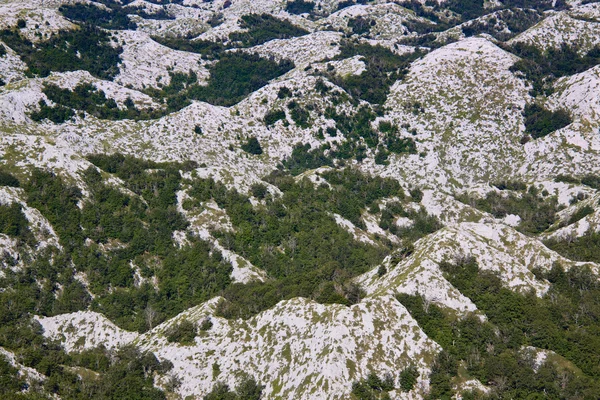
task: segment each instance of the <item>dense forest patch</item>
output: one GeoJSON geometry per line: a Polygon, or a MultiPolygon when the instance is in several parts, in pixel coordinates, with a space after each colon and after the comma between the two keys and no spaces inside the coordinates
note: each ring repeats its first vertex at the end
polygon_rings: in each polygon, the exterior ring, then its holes
{"type": "Polygon", "coordinates": [[[505,193],[501,194],[494,192],[490,192],[483,198],[471,198],[465,195],[456,196],[458,200],[464,203],[491,214],[497,218],[503,218],[510,214],[518,215],[521,219],[517,229],[523,233],[531,235],[538,234],[548,229],[556,220],[556,213],[559,209],[557,200],[555,196],[545,197],[534,187],[530,186],[527,190],[523,190],[519,193],[505,193]]]}
{"type": "Polygon", "coordinates": [[[119,72],[118,65],[121,61],[120,56],[123,48],[111,46],[111,35],[103,30],[88,25],[84,25],[79,28],[71,31],[60,31],[54,34],[49,39],[34,44],[20,34],[18,30],[5,29],[0,31],[0,40],[13,49],[28,66],[27,74],[45,77],[53,71],[60,72],[85,70],[97,78],[112,80],[119,72]]]}
{"type": "Polygon", "coordinates": [[[519,294],[502,286],[502,280],[493,273],[479,270],[473,259],[465,258],[452,263],[447,262],[440,264],[445,276],[455,287],[472,300],[489,319],[485,323],[474,315],[457,319],[436,305],[427,303],[419,296],[398,295],[398,300],[405,305],[427,335],[442,346],[443,350],[437,357],[430,377],[432,388],[429,399],[448,399],[453,395],[452,382],[460,374],[475,378],[492,388],[492,392],[486,396],[480,393],[466,393],[463,398],[523,398],[535,396],[543,390],[546,396],[561,398],[580,396],[594,398],[600,395],[599,373],[600,347],[595,326],[600,310],[598,281],[586,267],[575,267],[566,273],[558,264],[547,272],[536,272],[540,279],[547,279],[552,285],[550,291],[541,299],[532,294],[519,294]],[[574,364],[577,368],[556,364],[550,360],[538,366],[530,356],[522,350],[524,346],[531,346],[556,352],[574,364]]]}
{"type": "Polygon", "coordinates": [[[232,43],[232,47],[250,47],[262,44],[274,39],[287,39],[302,36],[310,33],[304,29],[294,25],[288,21],[276,18],[268,14],[248,14],[241,17],[240,28],[247,30],[243,32],[233,32],[229,35],[229,39],[232,43]]]}
{"type": "Polygon", "coordinates": [[[355,98],[367,101],[374,104],[383,104],[387,98],[390,86],[397,81],[403,78],[411,62],[422,56],[422,52],[418,51],[401,55],[397,55],[390,50],[380,45],[375,46],[365,43],[354,43],[346,42],[342,44],[341,53],[334,59],[344,59],[353,57],[357,55],[361,56],[366,65],[366,70],[359,75],[350,75],[343,78],[331,73],[329,79],[334,83],[342,87],[355,98]]]}

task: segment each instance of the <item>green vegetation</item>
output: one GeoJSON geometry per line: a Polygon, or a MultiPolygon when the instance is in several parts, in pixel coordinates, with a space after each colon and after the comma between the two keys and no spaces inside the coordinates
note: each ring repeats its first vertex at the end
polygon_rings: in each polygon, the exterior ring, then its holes
{"type": "Polygon", "coordinates": [[[395,180],[368,177],[351,170],[323,172],[322,177],[332,185],[333,190],[324,185],[315,188],[312,183],[305,181],[296,182],[292,177],[277,171],[265,179],[283,191],[283,198],[265,197],[265,205],[255,208],[245,196],[226,189],[223,185],[210,180],[195,180],[189,193],[199,202],[214,199],[218,205],[226,210],[235,229],[233,232],[215,232],[223,246],[241,255],[254,264],[264,269],[272,279],[264,283],[236,284],[228,286],[221,294],[228,300],[219,305],[220,315],[230,318],[251,316],[274,305],[281,300],[300,296],[314,299],[320,302],[350,304],[357,302],[362,296],[358,287],[351,282],[350,278],[364,272],[380,262],[387,253],[388,249],[356,242],[351,235],[337,224],[331,214],[339,214],[361,227],[361,210],[373,204],[377,199],[392,196],[399,192],[400,186],[395,180]]]}
{"type": "Polygon", "coordinates": [[[78,3],[72,4],[64,4],[59,7],[59,11],[67,18],[71,20],[85,23],[89,23],[101,28],[107,29],[134,30],[138,27],[128,16],[128,14],[133,14],[132,10],[123,8],[115,2],[110,4],[110,8],[101,8],[91,4],[78,3]]]}
{"type": "Polygon", "coordinates": [[[221,43],[205,40],[191,40],[182,38],[168,37],[153,36],[152,39],[157,42],[172,49],[191,52],[201,54],[204,59],[212,59],[219,58],[221,53],[228,47],[221,43]]]}
{"type": "Polygon", "coordinates": [[[278,19],[269,14],[249,14],[241,17],[240,27],[247,30],[244,32],[232,32],[229,36],[230,41],[234,43],[233,47],[251,47],[259,45],[274,39],[287,39],[308,34],[309,32],[304,29],[294,25],[286,20],[278,19]]]}
{"type": "Polygon", "coordinates": [[[30,116],[33,121],[39,122],[47,119],[57,124],[60,124],[70,120],[75,116],[75,111],[72,109],[58,104],[54,106],[48,106],[45,100],[41,99],[38,104],[40,110],[34,111],[30,113],[30,116]]]}
{"type": "Polygon", "coordinates": [[[169,84],[161,89],[147,89],[146,93],[152,96],[160,103],[166,103],[166,107],[142,109],[138,109],[130,98],[125,101],[125,109],[119,108],[113,98],[107,98],[103,90],[99,90],[92,84],[80,83],[72,90],[64,89],[52,84],[46,84],[43,89],[44,94],[57,105],[50,107],[44,100],[40,100],[39,109],[29,114],[34,121],[48,119],[55,123],[62,123],[74,117],[77,111],[83,111],[101,119],[115,120],[126,119],[143,120],[160,118],[170,112],[177,111],[189,105],[192,99],[200,100],[220,105],[233,105],[254,91],[265,85],[272,79],[286,72],[294,66],[291,62],[283,61],[278,63],[255,55],[240,53],[233,53],[222,57],[218,62],[209,68],[211,75],[207,86],[200,86],[197,81],[197,75],[192,71],[187,74],[178,72],[170,74],[171,79],[169,84]]]}
{"type": "Polygon", "coordinates": [[[246,143],[242,144],[241,149],[250,154],[257,155],[261,155],[263,152],[262,148],[259,142],[256,137],[253,136],[248,139],[246,143]]]}
{"type": "Polygon", "coordinates": [[[166,333],[166,335],[168,342],[176,342],[185,345],[190,345],[194,344],[195,337],[197,336],[197,326],[192,322],[188,320],[184,320],[179,323],[171,327],[166,333]]]}
{"type": "Polygon", "coordinates": [[[298,175],[305,171],[318,168],[322,166],[326,166],[333,167],[333,163],[331,159],[326,156],[323,148],[311,149],[311,144],[302,144],[298,143],[294,147],[290,156],[282,161],[282,165],[294,176],[298,175]]]}
{"type": "Polygon", "coordinates": [[[596,65],[600,64],[600,48],[596,47],[583,56],[580,55],[577,48],[564,45],[558,49],[550,47],[543,53],[538,47],[517,42],[511,47],[506,47],[506,50],[510,51],[522,58],[511,67],[511,71],[516,72],[520,72],[533,86],[531,93],[534,97],[541,94],[550,95],[553,91],[552,86],[553,82],[560,77],[567,76],[582,72],[596,65]]]}
{"type": "Polygon", "coordinates": [[[401,371],[399,379],[400,388],[403,392],[407,392],[411,391],[414,387],[416,383],[419,376],[418,370],[413,366],[409,366],[401,371]]]}
{"type": "Polygon", "coordinates": [[[8,172],[0,169],[0,186],[16,187],[20,187],[20,181],[15,176],[8,172]]]}
{"type": "Polygon", "coordinates": [[[533,398],[542,391],[550,398],[571,398],[576,395],[585,398],[596,398],[600,393],[600,386],[598,382],[600,351],[595,321],[600,310],[598,281],[587,268],[576,267],[566,272],[558,265],[546,273],[537,272],[540,278],[548,279],[553,285],[546,297],[538,298],[532,294],[519,294],[503,287],[501,279],[492,273],[479,270],[472,258],[464,258],[454,263],[442,263],[441,267],[446,277],[455,287],[472,300],[489,319],[483,323],[476,315],[470,315],[461,319],[456,319],[434,304],[426,303],[422,298],[408,295],[397,295],[398,299],[410,312],[428,336],[440,344],[444,350],[437,357],[430,377],[432,386],[429,399],[449,399],[453,394],[451,382],[459,375],[459,365],[466,370],[460,373],[477,379],[491,387],[492,391],[489,395],[466,393],[477,398],[533,398]],[[575,368],[566,363],[556,364],[551,360],[536,367],[534,359],[522,350],[522,346],[531,346],[554,351],[574,364],[575,368]]]}
{"type": "Polygon", "coordinates": [[[239,52],[224,53],[217,63],[209,67],[210,77],[207,86],[192,86],[188,91],[188,97],[194,99],[205,101],[215,105],[230,106],[235,104],[251,93],[266,85],[271,80],[291,70],[294,66],[292,62],[285,60],[278,62],[262,58],[258,55],[239,52]]]}
{"type": "Polygon", "coordinates": [[[506,41],[523,32],[538,22],[543,18],[543,14],[531,8],[522,9],[518,8],[509,9],[498,11],[495,15],[487,20],[476,20],[468,22],[462,26],[462,30],[465,36],[473,36],[484,33],[492,36],[501,41],[506,41]],[[508,27],[508,31],[505,29],[499,29],[505,25],[508,27]],[[502,23],[498,24],[499,20],[502,23]]]}
{"type": "Polygon", "coordinates": [[[530,186],[528,190],[518,194],[513,193],[499,194],[495,192],[490,192],[483,198],[470,198],[465,195],[457,196],[458,200],[473,207],[489,213],[498,218],[503,218],[511,213],[517,215],[522,219],[517,229],[523,233],[532,235],[541,233],[548,229],[556,220],[556,213],[558,210],[558,203],[555,196],[547,197],[543,197],[534,186],[530,186]]]}
{"type": "Polygon", "coordinates": [[[23,242],[27,242],[31,243],[33,237],[30,231],[28,221],[22,211],[22,206],[18,203],[13,203],[9,205],[0,204],[0,233],[16,238],[23,242]]]}
{"type": "Polygon", "coordinates": [[[315,5],[312,1],[298,0],[288,0],[286,4],[286,8],[285,9],[288,13],[293,14],[298,14],[311,13],[314,9],[315,5]]]}
{"type": "Polygon", "coordinates": [[[285,111],[284,111],[280,109],[276,109],[270,111],[265,114],[264,119],[265,125],[270,126],[276,123],[277,121],[282,120],[286,121],[286,116],[285,111]]]}
{"type": "Polygon", "coordinates": [[[386,374],[383,379],[374,373],[370,373],[365,379],[353,383],[351,392],[353,399],[360,400],[367,400],[390,399],[388,392],[395,389],[394,379],[390,374],[386,374]]]}
{"type": "Polygon", "coordinates": [[[45,77],[53,71],[62,72],[80,70],[84,70],[101,79],[113,79],[119,72],[118,64],[121,62],[120,55],[123,50],[119,47],[113,47],[110,43],[111,35],[103,30],[88,25],[84,25],[78,29],[70,31],[60,31],[54,34],[47,40],[34,44],[20,34],[18,30],[5,29],[0,31],[0,39],[15,51],[28,66],[27,74],[45,77]]]}
{"type": "Polygon", "coordinates": [[[372,126],[372,122],[376,119],[377,115],[370,106],[362,105],[356,109],[354,113],[349,115],[345,112],[339,113],[332,107],[325,109],[325,117],[333,119],[336,124],[336,130],[339,130],[344,136],[346,140],[330,151],[331,158],[347,159],[354,158],[360,162],[366,157],[366,149],[365,145],[373,149],[379,148],[379,152],[377,156],[378,163],[385,163],[390,152],[398,154],[406,153],[411,154],[416,153],[416,144],[412,138],[403,138],[399,137],[399,131],[398,127],[388,122],[381,122],[379,125],[379,132],[372,126]]]}
{"type": "Polygon", "coordinates": [[[569,114],[566,110],[560,109],[556,111],[550,111],[536,104],[529,105],[526,105],[523,114],[525,118],[526,134],[530,135],[535,139],[543,137],[570,124],[572,120],[569,114]]]}
{"type": "Polygon", "coordinates": [[[402,55],[397,55],[390,50],[382,46],[375,46],[365,43],[354,44],[354,43],[346,42],[342,44],[341,52],[335,59],[346,59],[360,54],[366,65],[366,70],[359,75],[351,75],[342,78],[334,74],[330,74],[329,79],[334,83],[345,89],[349,94],[358,99],[365,100],[373,104],[382,104],[386,101],[390,86],[404,77],[411,62],[422,56],[422,52],[418,51],[402,55]]]}
{"type": "Polygon", "coordinates": [[[600,233],[589,231],[584,235],[576,238],[569,238],[562,240],[549,240],[545,242],[546,246],[567,258],[576,261],[587,261],[600,263],[600,233]]]}
{"type": "Polygon", "coordinates": [[[85,83],[80,83],[73,90],[63,89],[53,84],[45,84],[42,90],[45,95],[57,105],[52,107],[48,106],[44,100],[40,100],[40,109],[31,113],[30,116],[34,121],[40,121],[44,119],[48,119],[56,123],[61,123],[66,121],[75,116],[75,110],[83,111],[100,119],[116,120],[123,119],[132,119],[139,120],[157,118],[165,114],[162,110],[139,110],[130,99],[126,103],[128,108],[124,109],[119,108],[115,100],[111,98],[107,98],[104,92],[96,88],[93,84],[85,83]]]}
{"type": "Polygon", "coordinates": [[[210,393],[203,397],[204,400],[260,400],[262,397],[262,391],[264,386],[259,384],[253,376],[245,376],[240,383],[236,386],[235,391],[232,391],[227,384],[221,382],[217,382],[210,393]]]}

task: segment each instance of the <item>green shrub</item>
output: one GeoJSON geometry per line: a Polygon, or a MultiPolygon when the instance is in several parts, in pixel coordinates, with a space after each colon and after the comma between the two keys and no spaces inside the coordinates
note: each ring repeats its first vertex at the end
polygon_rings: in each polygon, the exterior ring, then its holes
{"type": "Polygon", "coordinates": [[[309,32],[304,29],[294,25],[288,21],[278,19],[268,14],[248,14],[241,17],[241,22],[240,27],[246,30],[245,32],[232,32],[229,36],[230,41],[238,43],[242,47],[253,47],[274,39],[287,39],[308,34],[309,32]]]}
{"type": "Polygon", "coordinates": [[[276,109],[268,112],[264,117],[264,121],[267,126],[270,126],[276,123],[277,121],[286,119],[286,115],[284,111],[280,109],[276,109]]]}
{"type": "Polygon", "coordinates": [[[246,152],[255,155],[261,155],[263,152],[262,148],[257,138],[255,137],[250,137],[247,141],[246,143],[242,144],[241,148],[246,152]]]}
{"type": "Polygon", "coordinates": [[[536,104],[526,105],[523,114],[525,118],[526,133],[531,135],[535,139],[543,137],[570,124],[572,120],[569,113],[565,110],[561,109],[553,112],[546,109],[536,104]]]}
{"type": "Polygon", "coordinates": [[[310,1],[300,0],[288,0],[285,9],[288,13],[293,14],[298,14],[311,13],[315,7],[314,3],[310,1]]]}
{"type": "Polygon", "coordinates": [[[111,35],[105,31],[85,24],[79,29],[68,31],[60,31],[52,35],[48,40],[37,42],[34,47],[32,42],[20,35],[17,31],[5,29],[0,32],[0,39],[15,51],[28,66],[28,74],[37,75],[44,77],[49,75],[51,71],[64,72],[69,71],[84,70],[101,79],[113,79],[119,72],[120,55],[123,48],[111,46],[111,35]]]}
{"type": "Polygon", "coordinates": [[[240,101],[248,95],[264,86],[271,80],[291,70],[294,66],[292,62],[285,60],[278,62],[262,58],[258,55],[237,52],[223,54],[219,61],[209,67],[210,77],[207,86],[195,85],[188,90],[188,97],[194,99],[205,101],[216,105],[231,106],[240,101]]]}
{"type": "Polygon", "coordinates": [[[0,170],[0,186],[19,187],[20,187],[20,181],[15,176],[10,173],[9,172],[0,170]]]}
{"type": "Polygon", "coordinates": [[[183,320],[170,328],[166,333],[166,337],[169,342],[175,342],[186,345],[190,345],[193,344],[197,335],[197,329],[196,324],[188,320],[183,320]]]}

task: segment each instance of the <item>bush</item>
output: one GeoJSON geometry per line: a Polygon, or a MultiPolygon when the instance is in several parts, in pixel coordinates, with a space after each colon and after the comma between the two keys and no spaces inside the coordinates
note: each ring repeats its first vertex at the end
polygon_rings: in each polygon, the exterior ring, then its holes
{"type": "Polygon", "coordinates": [[[291,14],[301,14],[308,13],[312,12],[315,6],[314,2],[302,0],[288,0],[285,10],[291,14]]]}
{"type": "Polygon", "coordinates": [[[276,123],[277,121],[286,119],[286,115],[284,111],[280,109],[275,109],[277,110],[272,110],[267,113],[264,117],[264,121],[267,126],[270,126],[276,123]]]}
{"type": "Polygon", "coordinates": [[[287,39],[308,34],[309,32],[304,29],[294,25],[288,21],[278,19],[268,14],[249,14],[241,17],[241,22],[240,27],[247,30],[246,32],[232,32],[229,36],[230,41],[239,43],[243,47],[253,47],[274,39],[287,39]]]}
{"type": "Polygon", "coordinates": [[[257,138],[255,137],[250,137],[245,144],[242,144],[241,148],[246,152],[255,155],[261,155],[263,152],[262,148],[257,138]]]}
{"type": "Polygon", "coordinates": [[[262,58],[258,55],[237,52],[223,54],[218,62],[209,67],[210,77],[207,86],[195,85],[188,90],[188,97],[194,99],[208,102],[215,105],[230,106],[240,101],[248,95],[264,86],[271,80],[291,70],[295,66],[292,62],[285,60],[278,62],[262,58]]]}
{"type": "Polygon", "coordinates": [[[196,324],[188,320],[183,320],[183,321],[175,325],[169,329],[166,333],[167,340],[170,342],[175,342],[186,345],[190,345],[194,344],[195,338],[197,335],[197,329],[196,324]]]}
{"type": "Polygon", "coordinates": [[[15,176],[8,172],[0,170],[0,186],[19,187],[20,187],[20,182],[15,176]]]}
{"type": "Polygon", "coordinates": [[[18,32],[7,29],[0,31],[0,39],[15,51],[27,65],[29,74],[45,77],[49,75],[51,71],[64,72],[69,71],[84,70],[101,79],[113,79],[119,72],[118,65],[121,61],[120,56],[123,48],[111,46],[111,35],[105,31],[85,24],[79,29],[68,31],[60,31],[54,34],[46,41],[37,42],[34,47],[32,42],[22,36],[18,32]]]}
{"type": "Polygon", "coordinates": [[[553,112],[546,109],[536,104],[526,105],[523,114],[525,118],[526,133],[530,134],[535,139],[543,137],[570,124],[572,121],[570,114],[565,110],[561,109],[553,112]]]}
{"type": "Polygon", "coordinates": [[[418,370],[414,366],[410,366],[402,370],[399,380],[400,388],[403,392],[407,392],[411,391],[414,387],[419,376],[418,370]]]}
{"type": "Polygon", "coordinates": [[[251,186],[251,192],[253,196],[259,199],[264,199],[268,191],[266,186],[260,183],[256,183],[251,186]]]}

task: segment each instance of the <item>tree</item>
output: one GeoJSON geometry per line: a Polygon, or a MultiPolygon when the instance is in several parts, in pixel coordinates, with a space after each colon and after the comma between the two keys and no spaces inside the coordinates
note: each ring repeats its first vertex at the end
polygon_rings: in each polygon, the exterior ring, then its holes
{"type": "Polygon", "coordinates": [[[253,136],[248,139],[247,143],[246,143],[241,146],[242,150],[246,151],[248,153],[255,155],[261,155],[263,152],[262,148],[257,138],[253,136]]]}

